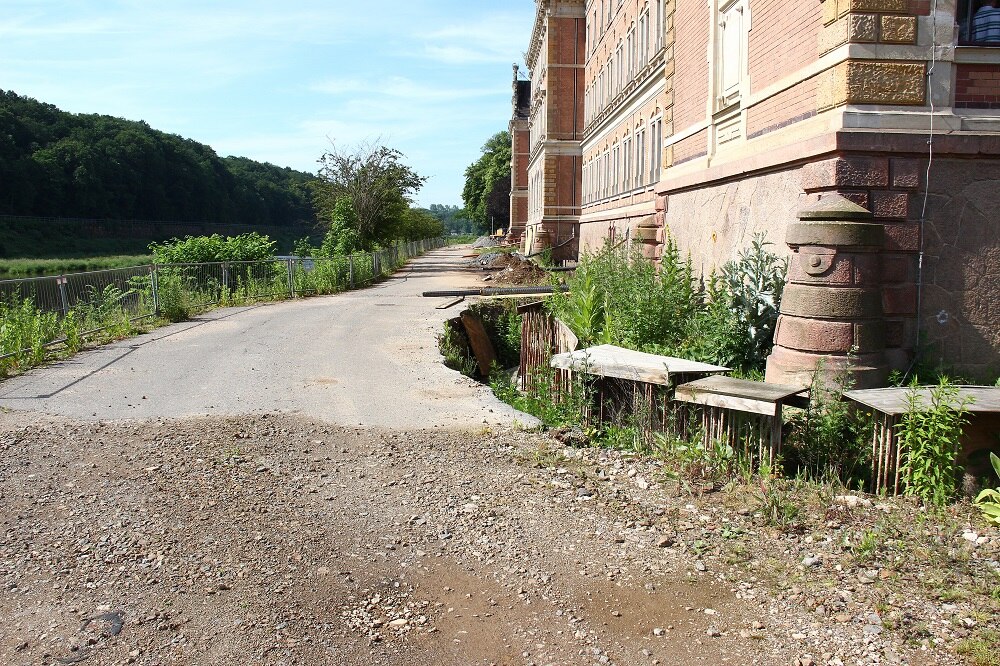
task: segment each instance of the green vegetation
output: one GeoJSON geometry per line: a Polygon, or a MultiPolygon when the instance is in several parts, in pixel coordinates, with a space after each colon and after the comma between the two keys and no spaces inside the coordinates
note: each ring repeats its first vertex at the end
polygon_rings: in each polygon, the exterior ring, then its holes
{"type": "Polygon", "coordinates": [[[475,230],[483,232],[497,228],[506,228],[510,220],[511,163],[512,151],[511,136],[506,130],[493,135],[482,148],[482,156],[466,169],[463,196],[466,216],[472,220],[475,225],[475,230]]]}
{"type": "Polygon", "coordinates": [[[396,241],[440,236],[444,232],[441,223],[430,213],[411,208],[412,198],[420,189],[426,180],[403,162],[404,155],[397,150],[375,143],[364,143],[351,150],[334,146],[320,158],[319,178],[311,183],[318,216],[329,229],[323,244],[329,253],[335,247],[341,252],[368,251],[387,246],[396,241]]]}
{"type": "Polygon", "coordinates": [[[153,259],[152,255],[127,255],[85,258],[51,259],[22,259],[0,260],[0,279],[10,279],[102,270],[135,266],[152,263],[153,259]]]}
{"type": "Polygon", "coordinates": [[[785,263],[767,249],[768,243],[758,236],[749,250],[724,266],[720,274],[710,276],[706,287],[700,287],[690,261],[681,257],[675,242],[668,237],[659,270],[643,258],[637,249],[628,250],[608,245],[596,254],[585,256],[568,282],[570,293],[555,295],[546,302],[550,311],[572,328],[584,346],[607,343],[645,352],[677,356],[729,366],[742,375],[760,375],[763,371],[777,318],[785,270],[785,263]]]}
{"type": "Polygon", "coordinates": [[[474,236],[476,229],[474,222],[466,217],[464,209],[458,206],[452,205],[431,204],[427,210],[432,215],[442,223],[446,234],[474,236]]]}
{"type": "Polygon", "coordinates": [[[235,224],[286,226],[315,219],[308,187],[313,175],[239,157],[220,158],[209,146],[152,129],[146,123],[93,114],[73,114],[9,91],[0,91],[0,180],[4,185],[0,203],[0,214],[57,217],[147,220],[204,221],[235,224]]]}
{"type": "MultiPolygon", "coordinates": [[[[984,488],[975,499],[975,504],[981,511],[986,520],[996,525],[1000,525],[1000,485],[996,488],[984,488]]],[[[1000,457],[990,451],[990,457],[991,465],[997,477],[1000,478],[1000,457]]]]}
{"type": "Polygon", "coordinates": [[[223,237],[217,234],[195,237],[189,236],[181,240],[175,238],[165,242],[151,244],[149,248],[157,264],[201,263],[227,261],[257,261],[269,259],[274,256],[276,243],[266,236],[253,232],[231,237],[223,237]]]}
{"type": "Polygon", "coordinates": [[[946,379],[941,379],[939,383],[930,390],[929,404],[924,405],[915,384],[908,394],[908,409],[898,426],[898,444],[903,453],[901,472],[906,494],[916,497],[926,504],[940,507],[950,502],[957,493],[959,468],[956,463],[963,426],[967,423],[966,404],[958,401],[958,389],[946,379]]]}

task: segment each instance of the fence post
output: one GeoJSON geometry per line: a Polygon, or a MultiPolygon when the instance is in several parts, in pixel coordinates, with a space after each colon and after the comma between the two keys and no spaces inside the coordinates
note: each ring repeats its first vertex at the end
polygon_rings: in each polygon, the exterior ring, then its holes
{"type": "Polygon", "coordinates": [[[294,278],[293,259],[286,259],[287,275],[288,281],[289,297],[294,299],[296,295],[294,283],[294,278]]]}
{"type": "Polygon", "coordinates": [[[378,256],[377,252],[372,252],[372,259],[373,281],[379,276],[378,256]]]}
{"type": "Polygon", "coordinates": [[[150,266],[151,286],[153,303],[154,315],[160,315],[160,307],[158,289],[158,269],[156,263],[150,266]]]}
{"type": "Polygon", "coordinates": [[[59,290],[62,313],[64,317],[68,315],[69,311],[69,306],[67,290],[67,279],[65,275],[60,275],[56,280],[59,290]]]}
{"type": "Polygon", "coordinates": [[[349,277],[350,289],[355,289],[354,266],[353,253],[349,257],[349,277]]]}
{"type": "Polygon", "coordinates": [[[229,262],[223,262],[222,269],[222,282],[223,290],[228,292],[229,282],[229,262]]]}

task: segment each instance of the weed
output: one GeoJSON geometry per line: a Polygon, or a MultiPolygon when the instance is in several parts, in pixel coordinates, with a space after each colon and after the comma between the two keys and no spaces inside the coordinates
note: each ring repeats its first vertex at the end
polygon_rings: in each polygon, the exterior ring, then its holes
{"type": "Polygon", "coordinates": [[[1000,652],[997,648],[1000,643],[1000,631],[993,629],[982,629],[973,636],[961,641],[956,648],[956,652],[960,655],[969,657],[973,666],[1000,666],[1000,652]]]}
{"type": "Polygon", "coordinates": [[[956,463],[962,431],[967,419],[966,402],[958,400],[958,388],[944,378],[938,384],[930,389],[927,404],[922,400],[922,394],[914,383],[907,396],[908,408],[898,426],[898,442],[903,454],[901,476],[905,485],[905,494],[916,497],[926,504],[934,506],[944,506],[956,495],[959,469],[956,463]]]}
{"type": "MultiPolygon", "coordinates": [[[[975,500],[975,504],[980,510],[986,520],[996,525],[1000,525],[1000,485],[996,488],[987,488],[981,491],[975,500]]],[[[991,464],[998,478],[1000,478],[1000,457],[990,451],[990,458],[991,464]]]]}
{"type": "Polygon", "coordinates": [[[790,531],[796,528],[801,509],[792,496],[784,487],[780,480],[772,479],[762,479],[757,489],[756,496],[759,510],[766,524],[784,531],[790,531]]]}

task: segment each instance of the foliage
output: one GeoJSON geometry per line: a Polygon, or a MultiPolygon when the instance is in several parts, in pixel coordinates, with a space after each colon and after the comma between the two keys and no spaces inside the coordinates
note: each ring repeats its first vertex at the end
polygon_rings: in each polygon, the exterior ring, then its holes
{"type": "Polygon", "coordinates": [[[129,256],[112,256],[88,258],[50,259],[26,259],[0,260],[0,278],[7,279],[53,275],[77,272],[94,271],[137,266],[151,263],[152,257],[148,255],[131,255],[129,256]]]}
{"type": "Polygon", "coordinates": [[[360,238],[360,248],[368,251],[402,237],[406,214],[410,206],[412,196],[418,192],[426,180],[403,162],[404,155],[397,150],[372,142],[360,144],[352,150],[342,149],[334,145],[320,159],[319,179],[311,183],[315,203],[320,220],[332,226],[336,221],[338,201],[345,198],[350,202],[354,215],[353,222],[360,238]]]}
{"type": "Polygon", "coordinates": [[[409,241],[420,240],[428,238],[437,238],[443,236],[445,232],[444,224],[427,209],[417,208],[410,208],[405,215],[399,238],[409,241]]]}
{"type": "Polygon", "coordinates": [[[464,208],[454,205],[430,204],[428,212],[441,222],[446,233],[456,235],[467,234],[472,235],[476,230],[473,221],[465,216],[464,208]]]}
{"type": "Polygon", "coordinates": [[[542,369],[529,377],[525,392],[519,391],[513,379],[502,371],[491,372],[490,385],[495,395],[501,400],[521,411],[534,416],[543,422],[545,426],[554,428],[579,426],[582,418],[592,398],[592,392],[589,386],[581,380],[577,379],[569,386],[557,388],[555,371],[545,364],[542,369]]]}
{"type": "MultiPolygon", "coordinates": [[[[987,488],[981,491],[975,500],[975,504],[980,508],[986,520],[1000,526],[1000,485],[996,488],[987,488]]],[[[993,470],[999,479],[1000,477],[1000,458],[995,453],[990,452],[990,458],[993,470]]]]}
{"type": "Polygon", "coordinates": [[[504,228],[508,225],[510,217],[511,165],[512,150],[511,137],[508,131],[501,131],[494,135],[484,144],[480,158],[466,169],[463,196],[466,216],[474,222],[476,230],[484,232],[494,226],[504,228]]]}
{"type": "Polygon", "coordinates": [[[838,480],[848,486],[863,482],[870,467],[871,450],[868,444],[871,425],[870,419],[853,417],[848,402],[841,399],[840,395],[854,384],[847,373],[837,374],[831,382],[824,381],[823,365],[812,374],[809,404],[805,409],[792,414],[787,423],[788,434],[785,439],[785,467],[792,474],[816,480],[838,480]]]}
{"type": "Polygon", "coordinates": [[[927,403],[921,397],[918,385],[912,384],[907,396],[908,408],[897,427],[897,442],[903,453],[901,477],[905,485],[905,494],[916,497],[928,505],[945,506],[956,494],[959,469],[956,462],[963,428],[967,421],[967,403],[958,399],[958,388],[943,377],[938,384],[930,388],[927,403]]]}
{"type": "Polygon", "coordinates": [[[330,214],[330,223],[321,246],[315,254],[320,257],[347,256],[362,251],[362,241],[358,226],[358,220],[350,198],[342,197],[336,201],[333,210],[330,214]]]}
{"type": "Polygon", "coordinates": [[[784,278],[785,263],[766,249],[768,244],[758,235],[749,249],[724,267],[720,275],[709,277],[706,285],[699,285],[690,260],[681,257],[678,247],[671,237],[666,240],[659,270],[643,258],[638,248],[624,249],[608,244],[595,254],[585,255],[568,283],[570,292],[550,297],[548,304],[550,311],[569,325],[585,345],[608,343],[636,350],[683,357],[732,367],[744,375],[762,372],[771,345],[784,278]]]}
{"type": "Polygon", "coordinates": [[[307,184],[315,178],[310,174],[238,157],[220,158],[209,146],[150,128],[146,123],[93,114],[72,114],[13,92],[0,90],[0,181],[5,185],[0,200],[0,214],[149,220],[208,221],[224,223],[286,225],[315,219],[307,184]]]}
{"type": "Polygon", "coordinates": [[[273,257],[276,243],[266,236],[251,232],[224,238],[216,233],[210,236],[187,236],[182,240],[174,238],[167,242],[150,244],[149,248],[154,256],[154,261],[159,264],[201,263],[228,261],[257,261],[273,257]]]}
{"type": "Polygon", "coordinates": [[[58,337],[59,330],[58,320],[55,314],[42,312],[36,308],[32,299],[25,299],[0,302],[0,356],[8,356],[0,361],[0,376],[5,376],[10,369],[19,369],[41,363],[45,355],[45,345],[58,337]]]}

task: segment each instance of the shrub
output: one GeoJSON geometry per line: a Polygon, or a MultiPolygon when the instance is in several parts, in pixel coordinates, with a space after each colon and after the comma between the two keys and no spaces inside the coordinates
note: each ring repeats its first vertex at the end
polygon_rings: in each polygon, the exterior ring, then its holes
{"type": "Polygon", "coordinates": [[[926,405],[921,397],[922,393],[916,384],[912,384],[907,396],[908,408],[897,427],[897,442],[903,454],[901,477],[905,485],[905,494],[916,497],[928,505],[945,506],[957,493],[959,468],[956,462],[963,428],[967,421],[967,403],[958,399],[958,388],[946,378],[942,378],[937,385],[930,389],[926,405]]]}
{"type": "Polygon", "coordinates": [[[276,243],[267,236],[251,232],[226,238],[216,234],[209,236],[187,236],[182,240],[175,238],[163,243],[153,243],[148,247],[154,256],[154,261],[159,264],[196,263],[231,261],[254,261],[267,259],[274,256],[276,243]]]}
{"type": "MultiPolygon", "coordinates": [[[[1000,485],[996,488],[987,488],[981,491],[975,500],[975,504],[979,507],[985,519],[994,524],[1000,525],[1000,485]]],[[[997,477],[1000,478],[1000,457],[990,451],[990,459],[992,467],[997,477]]]]}

